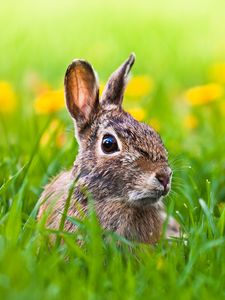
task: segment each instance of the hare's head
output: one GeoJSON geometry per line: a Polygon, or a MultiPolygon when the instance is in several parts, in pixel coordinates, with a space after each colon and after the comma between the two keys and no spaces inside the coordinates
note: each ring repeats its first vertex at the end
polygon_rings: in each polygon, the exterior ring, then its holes
{"type": "Polygon", "coordinates": [[[95,201],[100,201],[104,200],[109,201],[125,201],[131,205],[140,205],[153,204],[167,194],[170,188],[171,174],[171,170],[168,165],[167,154],[160,137],[152,128],[145,124],[138,122],[129,114],[122,109],[122,104],[123,96],[126,85],[128,74],[136,58],[132,54],[111,76],[100,99],[98,81],[95,72],[90,64],[82,60],[75,60],[68,68],[65,77],[65,94],[68,109],[75,123],[76,135],[79,145],[79,153],[75,163],[76,172],[78,177],[78,185],[84,185],[92,195],[95,201]]]}

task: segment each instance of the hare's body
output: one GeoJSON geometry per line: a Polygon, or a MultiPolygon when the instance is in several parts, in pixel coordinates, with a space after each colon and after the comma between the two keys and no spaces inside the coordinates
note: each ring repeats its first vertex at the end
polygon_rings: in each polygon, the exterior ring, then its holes
{"type": "MultiPolygon", "coordinates": [[[[94,71],[87,62],[79,60],[73,62],[68,68],[65,79],[65,88],[67,105],[70,112],[75,121],[76,134],[79,145],[79,153],[71,171],[61,173],[46,187],[41,197],[42,205],[39,212],[39,219],[44,212],[49,210],[49,216],[47,220],[47,226],[55,229],[59,227],[60,221],[69,192],[71,184],[76,183],[71,197],[68,215],[80,218],[85,217],[87,210],[87,190],[92,196],[97,216],[102,226],[106,229],[114,231],[128,239],[146,243],[156,243],[160,236],[165,215],[162,203],[163,196],[167,194],[170,188],[171,170],[168,164],[166,151],[159,135],[151,128],[145,124],[139,122],[122,109],[121,105],[125,86],[128,73],[134,61],[134,57],[130,56],[128,60],[112,75],[100,100],[98,96],[98,86],[94,71]]],[[[171,219],[170,233],[178,235],[178,225],[171,219]]],[[[65,230],[72,231],[76,229],[70,221],[66,219],[65,230]]]]}
{"type": "MultiPolygon", "coordinates": [[[[95,208],[97,216],[103,228],[113,231],[127,238],[128,239],[151,244],[157,242],[161,234],[162,225],[164,220],[162,213],[163,204],[159,202],[152,206],[134,206],[118,200],[116,201],[103,201],[95,202],[95,208]]],[[[48,219],[48,227],[54,229],[58,229],[68,194],[69,188],[73,183],[75,178],[72,171],[67,171],[60,174],[49,184],[46,187],[42,195],[43,204],[39,212],[39,218],[49,207],[51,210],[51,204],[54,208],[48,219]]],[[[70,206],[67,215],[82,219],[86,215],[87,209],[87,202],[83,199],[76,199],[72,195],[70,202],[70,206]]],[[[70,221],[66,220],[64,229],[69,232],[73,232],[76,228],[70,221]]]]}

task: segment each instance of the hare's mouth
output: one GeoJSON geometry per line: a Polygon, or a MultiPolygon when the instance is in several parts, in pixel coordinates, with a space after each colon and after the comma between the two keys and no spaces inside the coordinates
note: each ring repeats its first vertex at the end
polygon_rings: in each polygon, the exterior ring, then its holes
{"type": "Polygon", "coordinates": [[[157,202],[161,199],[162,199],[163,193],[163,191],[158,190],[153,192],[153,191],[147,193],[145,192],[133,191],[129,196],[129,202],[134,204],[137,205],[149,205],[153,204],[157,202]]]}

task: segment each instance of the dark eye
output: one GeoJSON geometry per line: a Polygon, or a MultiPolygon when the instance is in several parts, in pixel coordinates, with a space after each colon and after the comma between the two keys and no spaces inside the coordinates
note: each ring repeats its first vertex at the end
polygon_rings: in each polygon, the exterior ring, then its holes
{"type": "Polygon", "coordinates": [[[116,138],[113,135],[107,134],[105,135],[104,135],[102,140],[102,144],[101,146],[104,153],[109,154],[113,153],[119,150],[116,138]]]}

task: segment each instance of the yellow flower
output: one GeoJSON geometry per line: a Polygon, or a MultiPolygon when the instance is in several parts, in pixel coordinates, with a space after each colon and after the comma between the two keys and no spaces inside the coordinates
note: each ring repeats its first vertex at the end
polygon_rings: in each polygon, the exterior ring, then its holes
{"type": "Polygon", "coordinates": [[[217,63],[215,64],[211,67],[209,71],[210,75],[210,79],[211,77],[213,81],[218,82],[224,84],[225,84],[225,63],[217,63]]]}
{"type": "Polygon", "coordinates": [[[99,88],[99,95],[101,96],[105,86],[105,85],[106,84],[101,82],[99,88]]]}
{"type": "Polygon", "coordinates": [[[189,103],[194,106],[197,105],[206,104],[215,100],[221,97],[223,97],[222,96],[224,92],[223,87],[220,85],[215,83],[211,83],[211,84],[204,85],[191,88],[185,92],[185,97],[188,103],[189,103]]]}
{"type": "Polygon", "coordinates": [[[159,120],[156,118],[151,118],[149,121],[149,125],[154,129],[157,131],[160,131],[160,127],[161,128],[159,120]]]}
{"type": "Polygon", "coordinates": [[[7,113],[11,112],[15,109],[16,105],[16,95],[11,84],[8,82],[4,81],[0,81],[0,113],[7,113]]]}
{"type": "Polygon", "coordinates": [[[41,94],[35,99],[34,106],[36,112],[40,114],[46,114],[58,111],[65,107],[64,94],[63,88],[59,90],[53,90],[47,91],[41,94]]]}
{"type": "Polygon", "coordinates": [[[40,142],[41,146],[46,147],[44,146],[49,146],[49,144],[51,143],[53,136],[55,139],[55,145],[59,148],[61,148],[65,143],[65,135],[63,130],[63,127],[59,120],[55,119],[53,119],[43,135],[40,142]]]}
{"type": "Polygon", "coordinates": [[[128,108],[128,112],[137,120],[139,121],[143,121],[145,119],[146,115],[146,113],[143,108],[139,107],[134,107],[132,108],[128,108]]]}
{"type": "Polygon", "coordinates": [[[66,136],[64,132],[60,132],[56,137],[56,145],[58,148],[62,148],[65,144],[66,140],[66,136]]]}
{"type": "Polygon", "coordinates": [[[152,78],[146,75],[141,75],[143,76],[136,76],[131,79],[128,83],[125,93],[126,96],[129,97],[142,97],[148,95],[151,91],[153,87],[153,82],[152,78]]]}
{"type": "Polygon", "coordinates": [[[190,115],[185,116],[185,117],[183,121],[184,123],[184,127],[188,129],[192,129],[196,128],[198,124],[198,120],[195,116],[190,114],[190,115]]]}

